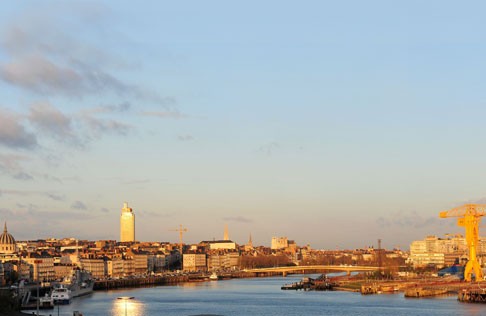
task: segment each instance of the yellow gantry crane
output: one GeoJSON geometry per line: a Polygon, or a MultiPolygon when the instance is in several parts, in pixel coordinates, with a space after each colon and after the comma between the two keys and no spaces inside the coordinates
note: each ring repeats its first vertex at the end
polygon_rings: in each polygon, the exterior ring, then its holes
{"type": "Polygon", "coordinates": [[[486,215],[486,204],[465,204],[465,205],[446,211],[440,212],[440,218],[458,217],[458,226],[465,227],[465,235],[467,244],[469,251],[469,260],[466,265],[464,272],[464,279],[467,281],[471,281],[473,271],[474,272],[476,281],[483,280],[483,274],[476,255],[479,242],[479,225],[481,218],[486,215]]]}

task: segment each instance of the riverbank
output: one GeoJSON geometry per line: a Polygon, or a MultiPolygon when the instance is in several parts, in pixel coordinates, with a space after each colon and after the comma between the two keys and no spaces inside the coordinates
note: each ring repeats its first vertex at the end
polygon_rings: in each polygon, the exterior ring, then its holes
{"type": "Polygon", "coordinates": [[[478,287],[478,283],[468,283],[460,280],[455,277],[443,278],[418,279],[420,278],[411,279],[383,280],[365,279],[352,277],[346,278],[341,277],[334,281],[337,285],[334,289],[336,290],[354,292],[360,292],[365,295],[380,294],[403,292],[405,297],[412,298],[429,297],[443,295],[458,295],[461,291],[474,289],[478,287]]]}
{"type": "MultiPolygon", "coordinates": [[[[457,294],[464,289],[468,289],[473,285],[459,280],[456,277],[420,279],[416,278],[412,279],[380,280],[369,279],[362,275],[357,275],[353,276],[341,276],[331,277],[330,280],[334,285],[332,290],[351,292],[359,292],[363,294],[374,294],[402,292],[408,297],[421,297],[448,294],[457,294]]],[[[209,281],[209,277],[204,274],[180,274],[178,275],[151,276],[136,278],[128,278],[113,280],[100,280],[95,282],[94,290],[99,291],[103,291],[115,289],[131,288],[164,285],[172,285],[184,283],[204,282],[209,281]]],[[[219,275],[219,279],[261,278],[265,276],[252,273],[236,272],[219,275]]]]}
{"type": "MultiPolygon", "coordinates": [[[[95,291],[127,288],[131,288],[162,285],[170,285],[191,282],[202,282],[210,280],[208,275],[204,274],[174,274],[176,275],[153,276],[138,277],[115,279],[95,280],[94,289],[95,291]]],[[[243,272],[233,272],[231,273],[225,273],[218,276],[218,280],[228,279],[247,278],[254,277],[257,275],[243,272]]]]}
{"type": "MultiPolygon", "coordinates": [[[[375,316],[387,316],[395,314],[404,314],[418,316],[430,316],[453,315],[476,316],[482,313],[477,310],[483,310],[483,306],[478,306],[474,308],[475,313],[469,313],[473,307],[458,302],[456,297],[451,296],[439,299],[406,299],[402,293],[369,296],[345,291],[308,292],[294,291],[283,291],[279,288],[285,283],[294,282],[306,276],[296,275],[290,277],[242,278],[225,281],[213,281],[188,283],[172,286],[138,287],[140,288],[98,291],[87,297],[73,300],[71,304],[60,306],[61,316],[72,316],[74,310],[82,311],[83,315],[92,316],[124,315],[124,302],[120,301],[117,297],[135,297],[128,302],[128,315],[148,316],[159,315],[169,316],[210,315],[248,315],[257,316],[280,315],[296,315],[317,316],[324,315],[375,316]]],[[[48,315],[50,311],[42,311],[43,315],[48,315]]]]}
{"type": "MultiPolygon", "coordinates": [[[[357,275],[353,276],[342,276],[330,278],[331,281],[337,285],[332,290],[346,292],[360,292],[363,294],[375,294],[402,293],[401,296],[408,291],[413,294],[408,297],[423,297],[431,295],[438,295],[446,293],[450,295],[458,293],[464,289],[473,288],[474,284],[462,282],[456,279],[450,278],[409,279],[393,280],[378,280],[368,279],[363,275],[357,275]],[[364,288],[372,289],[367,292],[363,292],[364,288]]],[[[163,285],[174,285],[186,283],[190,283],[211,282],[206,274],[196,274],[186,275],[180,274],[177,275],[153,276],[147,277],[97,281],[95,288],[97,292],[107,292],[113,289],[125,289],[129,290],[133,288],[148,287],[163,285]]],[[[220,279],[260,279],[265,277],[244,273],[220,274],[220,279]]],[[[10,312],[0,312],[0,316],[20,316],[31,315],[30,313],[10,312]]],[[[280,279],[285,280],[286,278],[277,277],[274,279],[280,279]]]]}

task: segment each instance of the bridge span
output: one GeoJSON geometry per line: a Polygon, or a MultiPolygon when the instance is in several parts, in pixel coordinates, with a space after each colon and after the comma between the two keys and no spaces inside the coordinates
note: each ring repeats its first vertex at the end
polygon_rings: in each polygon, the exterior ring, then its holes
{"type": "Polygon", "coordinates": [[[345,272],[349,275],[352,272],[367,272],[380,270],[380,267],[372,266],[362,266],[340,265],[312,265],[308,266],[292,266],[278,267],[266,268],[244,269],[244,272],[260,274],[281,274],[285,276],[289,273],[300,273],[304,274],[310,271],[323,271],[321,272],[330,271],[340,271],[345,272]]]}

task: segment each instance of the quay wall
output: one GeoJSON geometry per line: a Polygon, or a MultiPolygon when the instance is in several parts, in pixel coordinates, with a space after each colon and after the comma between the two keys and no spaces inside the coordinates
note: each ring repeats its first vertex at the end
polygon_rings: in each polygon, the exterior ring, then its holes
{"type": "MultiPolygon", "coordinates": [[[[197,282],[208,281],[208,277],[203,275],[176,275],[172,276],[152,276],[136,278],[129,278],[105,280],[96,280],[94,286],[94,290],[105,290],[121,288],[139,287],[161,285],[170,285],[187,282],[197,282]]],[[[232,273],[226,273],[219,275],[219,279],[245,278],[258,277],[264,277],[269,275],[257,275],[256,273],[238,272],[234,272],[232,273]]],[[[282,274],[274,274],[278,276],[282,274]]]]}
{"type": "Polygon", "coordinates": [[[102,280],[95,281],[94,290],[105,290],[121,288],[142,287],[146,286],[161,285],[167,285],[193,281],[194,282],[200,281],[200,279],[191,279],[187,276],[181,275],[183,276],[153,276],[138,278],[126,278],[122,279],[102,280]]]}
{"type": "Polygon", "coordinates": [[[486,289],[474,288],[476,289],[464,289],[458,293],[458,300],[462,302],[484,303],[486,303],[486,289]]]}

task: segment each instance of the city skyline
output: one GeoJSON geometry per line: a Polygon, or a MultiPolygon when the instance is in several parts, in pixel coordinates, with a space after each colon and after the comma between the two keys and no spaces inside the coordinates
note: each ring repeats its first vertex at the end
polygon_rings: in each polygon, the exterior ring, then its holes
{"type": "Polygon", "coordinates": [[[350,249],[375,245],[380,237],[385,248],[404,247],[424,236],[463,232],[451,220],[439,219],[439,213],[467,202],[486,202],[482,118],[486,114],[485,95],[481,88],[486,73],[483,52],[486,48],[483,11],[486,5],[476,0],[461,6],[451,1],[393,3],[352,1],[344,3],[313,1],[295,4],[278,1],[234,3],[220,1],[185,4],[162,1],[137,4],[127,1],[51,1],[40,3],[17,1],[1,5],[0,20],[0,222],[8,221],[9,229],[18,240],[53,237],[118,240],[120,233],[120,206],[126,200],[137,215],[136,240],[178,242],[178,234],[170,230],[181,224],[188,229],[183,241],[189,243],[222,238],[225,224],[233,241],[246,244],[249,234],[256,245],[269,245],[272,237],[284,236],[317,249],[350,249]]]}

